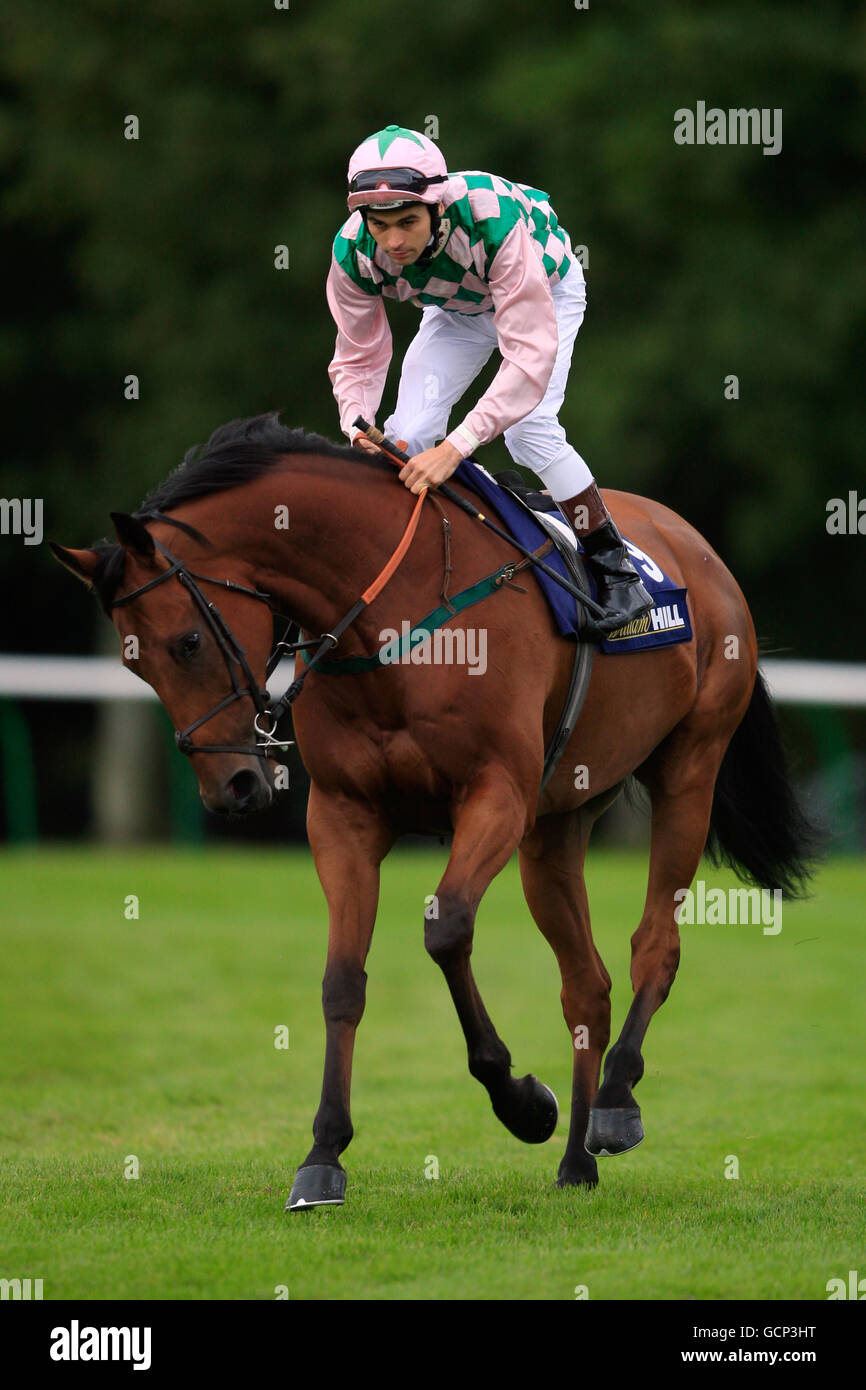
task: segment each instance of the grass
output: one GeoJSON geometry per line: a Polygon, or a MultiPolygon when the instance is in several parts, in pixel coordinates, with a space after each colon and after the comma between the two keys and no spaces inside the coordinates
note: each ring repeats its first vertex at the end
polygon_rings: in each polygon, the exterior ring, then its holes
{"type": "MultiPolygon", "coordinates": [[[[424,896],[434,891],[447,851],[398,851],[384,866],[380,913],[368,968],[367,1013],[358,1034],[353,1091],[354,1141],[343,1157],[349,1176],[346,1206],[290,1216],[282,1211],[295,1168],[308,1151],[320,1087],[324,1034],[319,998],[327,928],[324,902],[308,851],[97,852],[79,850],[11,851],[1,855],[3,980],[0,984],[0,1276],[43,1278],[46,1299],[273,1299],[280,1285],[295,1299],[572,1299],[579,1284],[595,1299],[824,1299],[827,1280],[864,1265],[863,988],[861,925],[866,869],[838,861],[821,873],[812,902],[785,906],[782,933],[766,937],[759,926],[683,926],[683,959],[673,993],[650,1027],[638,1095],[648,1138],[629,1155],[601,1161],[597,1190],[555,1190],[553,1181],[565,1142],[571,1059],[554,957],[528,917],[514,860],[491,887],[479,911],[474,960],[479,987],[519,1074],[534,1070],[560,1097],[560,1128],[546,1146],[523,1146],[500,1126],[466,1067],[464,1042],[444,982],[422,947],[424,896]],[[289,1049],[273,1046],[278,1027],[289,1028],[289,1049]],[[125,916],[129,895],[138,896],[138,919],[125,916]],[[724,1177],[731,1154],[739,1161],[739,1178],[724,1177]],[[436,1157],[439,1179],[424,1176],[436,1157]]],[[[587,874],[597,942],[614,980],[614,1028],[618,1030],[629,1002],[629,937],[640,915],[646,875],[644,856],[596,853],[587,874]]],[[[726,888],[734,879],[706,871],[707,880],[726,888]]]]}

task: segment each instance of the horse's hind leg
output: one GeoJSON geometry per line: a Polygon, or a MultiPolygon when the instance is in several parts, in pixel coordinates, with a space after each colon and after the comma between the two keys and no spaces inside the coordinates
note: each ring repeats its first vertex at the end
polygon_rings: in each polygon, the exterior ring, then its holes
{"type": "Polygon", "coordinates": [[[443,971],[466,1038],[470,1073],[487,1088],[496,1115],[512,1133],[525,1142],[544,1142],[553,1132],[559,1115],[554,1093],[531,1075],[518,1079],[511,1077],[511,1055],[497,1034],[483,1004],[470,965],[475,915],[482,895],[496,874],[503,868],[526,831],[526,803],[506,769],[496,766],[488,768],[470,785],[454,818],[454,834],[448,866],[425,916],[425,948],[443,971]]]}
{"type": "Polygon", "coordinates": [[[679,928],[674,914],[681,900],[674,895],[692,884],[707,839],[715,781],[725,746],[718,738],[701,742],[683,725],[639,772],[650,792],[652,807],[650,871],[644,912],[632,940],[631,980],[635,994],[620,1035],[605,1059],[603,1082],[592,1108],[585,1146],[594,1155],[615,1155],[635,1147],[643,1137],[640,1113],[630,1089],[642,1078],[644,1067],[641,1047],[652,1016],[666,999],[678,969],[680,953],[679,928]]]}
{"type": "Polygon", "coordinates": [[[558,1171],[557,1185],[594,1185],[599,1181],[596,1160],[584,1148],[591,1105],[598,1087],[601,1063],[610,1036],[610,977],[593,942],[583,871],[584,860],[592,824],[604,806],[596,807],[591,803],[579,810],[541,818],[520,846],[520,867],[526,900],[537,924],[555,952],[562,979],[561,999],[563,1012],[573,1046],[573,1073],[571,1119],[566,1149],[558,1171]]]}

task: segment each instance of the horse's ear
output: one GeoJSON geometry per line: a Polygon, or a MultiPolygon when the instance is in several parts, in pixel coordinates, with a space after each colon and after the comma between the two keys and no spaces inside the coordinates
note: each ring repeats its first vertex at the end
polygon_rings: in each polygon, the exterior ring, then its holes
{"type": "Polygon", "coordinates": [[[85,549],[77,550],[65,548],[53,541],[49,541],[49,547],[54,558],[61,564],[90,587],[92,588],[95,574],[101,563],[102,558],[96,551],[85,549]]]}
{"type": "Polygon", "coordinates": [[[110,515],[114,524],[117,537],[121,545],[143,558],[151,558],[155,551],[154,541],[143,522],[130,515],[113,511],[110,515]]]}

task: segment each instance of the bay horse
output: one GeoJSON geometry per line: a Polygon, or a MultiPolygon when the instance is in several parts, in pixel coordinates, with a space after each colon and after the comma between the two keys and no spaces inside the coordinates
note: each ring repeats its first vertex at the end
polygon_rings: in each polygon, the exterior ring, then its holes
{"type": "MultiPolygon", "coordinates": [[[[543,760],[569,688],[575,644],[560,636],[537,582],[503,583],[481,606],[451,618],[454,629],[484,623],[488,655],[485,672],[452,662],[423,667],[401,661],[339,677],[313,668],[293,711],[295,739],[310,780],[306,830],[330,916],[322,999],[327,1034],[323,1084],[310,1151],[298,1170],[287,1207],[342,1203],[347,1179],[339,1157],[351,1141],[350,1090],[354,1038],[365,1008],[365,964],[376,919],[381,862],[402,833],[452,835],[450,854],[424,922],[425,947],[446,978],[467,1043],[469,1072],[486,1087],[496,1116],[526,1143],[547,1141],[557,1125],[557,1098],[533,1075],[513,1078],[511,1057],[485,1009],[471,969],[474,920],[482,895],[516,849],[528,909],[555,953],[562,978],[561,1003],[573,1053],[572,1118],[556,1185],[596,1185],[598,1156],[626,1152],[644,1137],[633,1089],[644,1072],[642,1049],[649,1022],[672,988],[680,957],[677,909],[705,850],[753,885],[802,897],[812,869],[815,837],[790,783],[773,708],[757,666],[756,634],[743,594],[717,553],[683,518],[654,500],[608,490],[605,499],[620,530],[687,591],[694,639],[652,651],[596,656],[583,711],[554,775],[541,791],[543,760]],[[610,976],[593,942],[583,868],[591,827],[633,775],[648,791],[652,808],[649,879],[643,915],[631,940],[632,1003],[610,1051],[610,976]]],[[[118,540],[75,551],[51,544],[56,557],[94,590],[124,642],[124,661],[155,688],[197,773],[202,800],[209,810],[239,815],[267,806],[273,796],[273,768],[257,740],[277,609],[308,634],[328,634],[394,554],[414,502],[390,461],[284,426],[275,412],[219,427],[132,515],[113,513],[118,540]]],[[[397,631],[437,606],[443,591],[443,518],[426,497],[412,544],[382,589],[338,638],[341,658],[379,651],[384,630],[397,631]]],[[[502,540],[455,508],[449,518],[452,592],[473,584],[514,557],[502,540]]]]}

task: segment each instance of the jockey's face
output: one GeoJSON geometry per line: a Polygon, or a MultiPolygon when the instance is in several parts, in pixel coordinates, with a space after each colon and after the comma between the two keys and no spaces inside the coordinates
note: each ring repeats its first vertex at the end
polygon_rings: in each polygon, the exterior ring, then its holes
{"type": "MultiPolygon", "coordinates": [[[[402,209],[385,210],[370,208],[367,214],[367,226],[376,243],[400,265],[410,264],[417,260],[426,247],[431,235],[431,223],[430,210],[427,205],[418,203],[402,209]]],[[[440,203],[439,208],[441,214],[444,205],[440,203]]]]}

